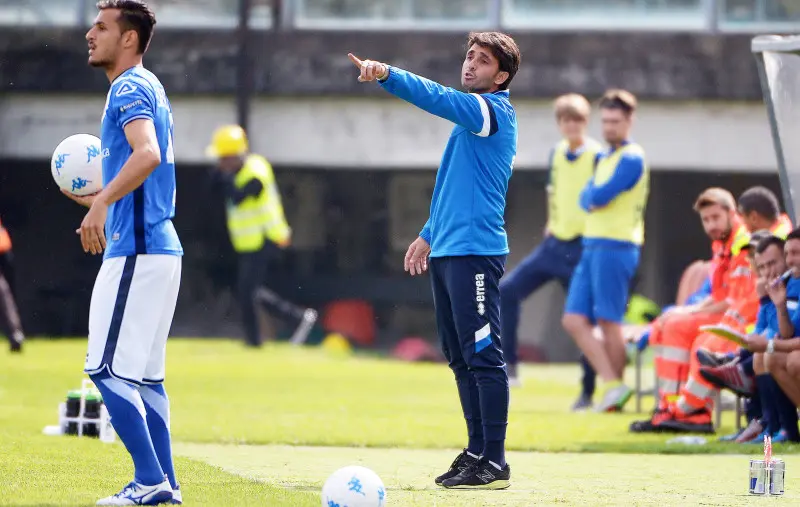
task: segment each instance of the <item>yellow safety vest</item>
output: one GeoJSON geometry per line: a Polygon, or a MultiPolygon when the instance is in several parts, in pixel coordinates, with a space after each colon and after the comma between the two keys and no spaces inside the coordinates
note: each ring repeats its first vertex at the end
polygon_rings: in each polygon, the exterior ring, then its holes
{"type": "Polygon", "coordinates": [[[788,235],[792,230],[792,223],[786,215],[781,215],[778,220],[773,226],[770,231],[772,234],[785,240],[788,235]]]}
{"type": "Polygon", "coordinates": [[[587,214],[580,206],[580,193],[591,178],[594,170],[595,158],[601,150],[600,144],[590,139],[585,142],[583,150],[575,161],[570,161],[567,157],[569,146],[568,141],[564,140],[557,144],[553,152],[550,171],[550,180],[547,188],[548,194],[548,229],[553,236],[562,241],[569,241],[583,235],[587,214]]]}
{"type": "MultiPolygon", "coordinates": [[[[619,194],[605,207],[595,209],[588,214],[584,236],[588,238],[609,239],[628,242],[641,246],[644,242],[644,216],[649,190],[649,167],[644,160],[643,173],[634,187],[619,194]]],[[[630,153],[639,155],[644,159],[644,150],[638,144],[630,143],[620,148],[600,159],[597,165],[594,178],[594,185],[599,186],[604,184],[612,177],[623,154],[630,153]]]]}
{"type": "Polygon", "coordinates": [[[263,189],[257,196],[248,196],[237,205],[229,201],[227,209],[228,227],[234,250],[238,252],[252,252],[260,250],[263,246],[265,238],[278,244],[288,241],[291,231],[285,218],[283,208],[272,168],[265,158],[259,155],[251,154],[247,158],[243,167],[239,170],[234,179],[234,185],[237,189],[241,189],[251,180],[255,178],[261,182],[263,189]]]}

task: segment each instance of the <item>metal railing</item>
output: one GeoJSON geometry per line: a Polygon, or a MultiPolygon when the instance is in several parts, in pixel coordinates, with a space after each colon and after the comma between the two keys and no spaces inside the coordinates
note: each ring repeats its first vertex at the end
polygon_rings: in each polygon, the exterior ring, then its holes
{"type": "MultiPolygon", "coordinates": [[[[671,30],[675,31],[800,32],[800,0],[249,0],[249,27],[258,30],[278,27],[286,29],[361,30],[460,30],[479,29],[550,30],[671,30]]],[[[0,0],[0,26],[88,26],[95,15],[94,0],[0,0]]],[[[235,0],[151,0],[161,28],[178,29],[232,29],[238,26],[240,1],[235,0]]]]}

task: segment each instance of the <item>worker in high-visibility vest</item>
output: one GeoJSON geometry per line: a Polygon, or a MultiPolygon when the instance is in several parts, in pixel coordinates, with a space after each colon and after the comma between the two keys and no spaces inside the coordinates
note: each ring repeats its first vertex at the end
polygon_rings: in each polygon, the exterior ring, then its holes
{"type": "Polygon", "coordinates": [[[271,165],[263,156],[250,153],[248,140],[244,129],[237,125],[225,125],[216,130],[207,149],[207,155],[217,160],[218,168],[214,173],[216,182],[222,186],[227,200],[227,224],[232,245],[238,256],[238,291],[247,345],[261,346],[261,338],[256,310],[259,303],[288,319],[299,323],[291,339],[292,343],[303,343],[317,320],[317,312],[310,308],[303,308],[287,301],[264,286],[268,260],[275,247],[286,248],[291,242],[291,230],[286,220],[279,192],[271,165]]]}
{"type": "Polygon", "coordinates": [[[13,278],[11,258],[12,246],[10,235],[0,221],[0,311],[4,317],[5,328],[4,331],[8,337],[11,352],[20,352],[22,348],[22,344],[24,340],[24,335],[18,309],[12,288],[13,286],[13,278]]]}

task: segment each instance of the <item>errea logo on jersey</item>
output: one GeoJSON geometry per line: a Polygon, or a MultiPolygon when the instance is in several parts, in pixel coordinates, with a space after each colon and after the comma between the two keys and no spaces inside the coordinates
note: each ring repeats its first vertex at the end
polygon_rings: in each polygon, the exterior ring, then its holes
{"type": "Polygon", "coordinates": [[[134,92],[138,89],[138,87],[129,82],[126,81],[120,86],[115,94],[116,97],[120,97],[134,92]]]}
{"type": "Polygon", "coordinates": [[[475,275],[475,298],[477,305],[477,310],[479,315],[483,316],[486,310],[485,305],[485,275],[481,273],[475,275]]]}

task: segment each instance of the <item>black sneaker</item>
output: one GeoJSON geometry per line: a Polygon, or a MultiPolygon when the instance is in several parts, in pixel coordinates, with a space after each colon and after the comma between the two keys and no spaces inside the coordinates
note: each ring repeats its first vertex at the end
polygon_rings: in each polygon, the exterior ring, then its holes
{"type": "Polygon", "coordinates": [[[466,470],[477,463],[479,459],[472,456],[464,449],[455,459],[447,472],[439,476],[435,480],[436,485],[442,485],[443,481],[451,478],[466,470]]]}
{"type": "Polygon", "coordinates": [[[593,408],[592,398],[585,393],[581,393],[577,400],[574,403],[571,409],[573,412],[577,412],[589,410],[593,408]]]}
{"type": "Polygon", "coordinates": [[[24,335],[18,332],[13,334],[9,339],[10,343],[10,351],[13,352],[18,353],[22,351],[22,345],[24,341],[24,335]]]}
{"type": "Polygon", "coordinates": [[[443,481],[442,486],[449,489],[476,489],[495,490],[510,488],[510,467],[507,463],[504,468],[499,470],[487,460],[482,458],[475,463],[466,470],[453,477],[443,481]]]}

